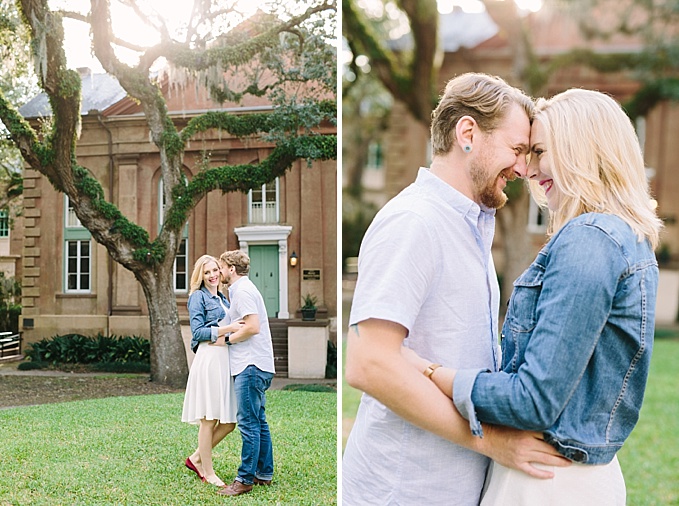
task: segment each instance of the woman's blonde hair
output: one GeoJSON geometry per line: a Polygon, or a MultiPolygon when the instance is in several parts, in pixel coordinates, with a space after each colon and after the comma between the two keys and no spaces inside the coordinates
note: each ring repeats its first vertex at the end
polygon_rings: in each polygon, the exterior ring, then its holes
{"type": "MultiPolygon", "coordinates": [[[[611,97],[599,92],[581,89],[572,89],[561,93],[548,100],[542,99],[537,101],[534,121],[540,121],[545,133],[545,158],[551,170],[554,181],[561,195],[557,210],[550,212],[548,235],[553,235],[570,220],[584,213],[595,212],[616,215],[625,221],[637,235],[640,241],[647,238],[654,249],[657,245],[662,222],[657,216],[651,199],[642,152],[633,125],[618,103],[611,97]]],[[[544,206],[546,202],[544,191],[536,181],[530,181],[531,192],[538,203],[544,206]]]]}
{"type": "Polygon", "coordinates": [[[211,261],[215,263],[219,268],[219,262],[215,257],[208,255],[203,255],[197,259],[194,265],[190,280],[190,284],[189,295],[198,290],[202,287],[203,283],[203,276],[206,264],[211,261]]]}

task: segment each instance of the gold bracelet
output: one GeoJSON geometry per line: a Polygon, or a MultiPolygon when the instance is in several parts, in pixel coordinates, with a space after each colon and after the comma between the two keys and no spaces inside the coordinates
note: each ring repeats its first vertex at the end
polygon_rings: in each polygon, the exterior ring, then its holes
{"type": "Polygon", "coordinates": [[[435,370],[442,366],[441,364],[430,364],[425,370],[423,373],[427,378],[432,379],[432,376],[435,370]]]}

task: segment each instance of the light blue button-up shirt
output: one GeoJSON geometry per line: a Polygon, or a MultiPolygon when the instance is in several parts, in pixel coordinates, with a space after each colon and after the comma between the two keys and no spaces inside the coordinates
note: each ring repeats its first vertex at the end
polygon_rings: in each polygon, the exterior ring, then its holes
{"type": "MultiPolygon", "coordinates": [[[[416,181],[388,203],[378,214],[366,233],[359,254],[359,274],[350,317],[350,325],[372,318],[397,322],[409,331],[405,343],[423,357],[454,369],[479,367],[495,370],[498,364],[497,349],[497,318],[499,306],[499,288],[490,250],[494,233],[494,210],[483,209],[426,169],[420,169],[416,181]]],[[[344,455],[342,471],[344,504],[414,504],[477,505],[489,459],[407,423],[374,398],[364,394],[344,455]]]]}

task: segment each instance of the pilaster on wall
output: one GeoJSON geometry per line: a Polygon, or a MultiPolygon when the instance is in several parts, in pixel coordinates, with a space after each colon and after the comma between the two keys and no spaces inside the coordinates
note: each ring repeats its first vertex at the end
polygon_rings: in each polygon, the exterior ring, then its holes
{"type": "MultiPolygon", "coordinates": [[[[119,157],[118,162],[117,205],[123,214],[133,223],[138,223],[138,165],[138,155],[119,157]]],[[[115,272],[112,307],[112,314],[135,314],[141,311],[139,296],[139,286],[133,274],[116,262],[113,267],[115,272]]]]}
{"type": "Polygon", "coordinates": [[[327,205],[320,197],[323,193],[321,164],[317,164],[312,168],[306,168],[305,162],[301,162],[301,184],[300,191],[302,196],[304,209],[300,217],[300,230],[305,232],[300,236],[299,269],[302,275],[300,286],[302,298],[309,294],[318,298],[318,304],[322,307],[327,307],[324,288],[327,276],[336,276],[336,272],[327,272],[323,265],[324,254],[323,213],[323,206],[327,205]],[[319,196],[313,199],[312,196],[319,196]]]}
{"type": "Polygon", "coordinates": [[[39,205],[41,197],[41,188],[42,176],[36,171],[26,169],[24,173],[24,190],[23,194],[24,220],[24,240],[22,252],[24,267],[21,281],[22,285],[22,317],[38,315],[37,300],[40,296],[40,257],[41,253],[40,244],[40,230],[41,210],[39,205]]]}

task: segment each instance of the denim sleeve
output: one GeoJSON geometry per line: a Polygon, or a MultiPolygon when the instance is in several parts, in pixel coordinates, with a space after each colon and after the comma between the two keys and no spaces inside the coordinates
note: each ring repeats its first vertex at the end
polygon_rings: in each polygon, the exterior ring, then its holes
{"type": "Polygon", "coordinates": [[[474,386],[477,376],[482,372],[491,372],[487,369],[472,369],[468,370],[458,370],[455,377],[454,384],[453,400],[458,410],[463,417],[469,421],[471,431],[473,435],[483,437],[483,433],[481,424],[476,415],[475,408],[471,399],[472,390],[474,386]]]}
{"type": "Polygon", "coordinates": [[[594,226],[583,225],[563,229],[554,238],[546,259],[542,288],[536,304],[536,323],[525,349],[524,360],[516,373],[480,373],[475,375],[470,395],[466,372],[461,372],[460,381],[455,377],[453,401],[461,412],[474,413],[484,422],[509,426],[524,430],[545,430],[554,424],[581,380],[609,316],[619,280],[628,267],[619,245],[603,231],[594,226]]]}
{"type": "MultiPolygon", "coordinates": [[[[192,341],[197,342],[207,341],[212,339],[213,332],[213,327],[207,326],[204,299],[202,292],[197,291],[192,294],[188,301],[188,307],[190,319],[190,325],[193,338],[192,341]]],[[[216,333],[216,328],[214,330],[216,333]]]]}

